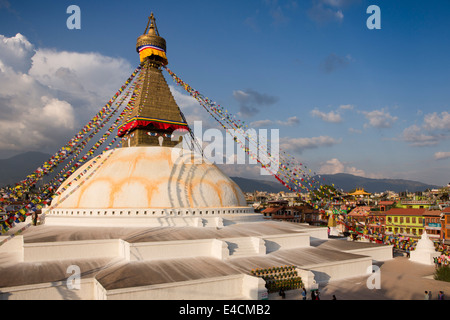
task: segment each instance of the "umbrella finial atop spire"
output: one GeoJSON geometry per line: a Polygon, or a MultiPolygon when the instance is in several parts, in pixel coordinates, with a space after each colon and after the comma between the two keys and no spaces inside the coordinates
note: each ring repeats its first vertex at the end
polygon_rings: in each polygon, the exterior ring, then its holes
{"type": "Polygon", "coordinates": [[[160,36],[156,24],[156,20],[152,11],[149,18],[144,34],[137,38],[137,42],[136,49],[140,56],[141,63],[147,58],[166,66],[168,63],[166,55],[166,43],[165,39],[160,36]]]}

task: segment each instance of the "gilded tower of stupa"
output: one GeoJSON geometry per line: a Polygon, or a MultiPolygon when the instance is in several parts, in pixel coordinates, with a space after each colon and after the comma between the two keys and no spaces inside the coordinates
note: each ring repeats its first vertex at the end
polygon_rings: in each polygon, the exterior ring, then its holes
{"type": "Polygon", "coordinates": [[[118,136],[124,137],[122,147],[147,146],[166,146],[173,147],[179,142],[172,139],[172,135],[175,130],[187,130],[187,125],[162,73],[162,66],[167,65],[168,61],[166,55],[166,42],[164,38],[160,36],[157,28],[155,19],[152,13],[144,33],[137,38],[136,50],[139,54],[142,69],[137,87],[139,88],[133,109],[130,114],[125,117],[127,119],[118,130],[118,136]]]}

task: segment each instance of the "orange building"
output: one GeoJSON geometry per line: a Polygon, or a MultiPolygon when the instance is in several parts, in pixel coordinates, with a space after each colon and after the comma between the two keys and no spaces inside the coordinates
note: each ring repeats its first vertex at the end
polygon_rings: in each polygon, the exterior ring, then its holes
{"type": "Polygon", "coordinates": [[[368,229],[370,229],[371,230],[373,234],[384,234],[386,225],[386,213],[381,211],[372,211],[368,216],[367,223],[368,229]]]}
{"type": "Polygon", "coordinates": [[[426,210],[423,215],[424,219],[423,221],[424,225],[424,228],[426,232],[432,241],[433,240],[438,241],[442,239],[442,230],[441,215],[441,211],[439,210],[426,210]]]}

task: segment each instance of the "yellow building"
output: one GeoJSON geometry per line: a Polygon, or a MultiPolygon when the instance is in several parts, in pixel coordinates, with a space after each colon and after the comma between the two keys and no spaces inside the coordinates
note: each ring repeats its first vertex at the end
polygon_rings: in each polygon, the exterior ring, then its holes
{"type": "Polygon", "coordinates": [[[412,237],[419,237],[423,233],[424,227],[424,214],[427,209],[412,209],[394,208],[386,211],[386,232],[391,233],[395,235],[400,235],[412,237]]]}

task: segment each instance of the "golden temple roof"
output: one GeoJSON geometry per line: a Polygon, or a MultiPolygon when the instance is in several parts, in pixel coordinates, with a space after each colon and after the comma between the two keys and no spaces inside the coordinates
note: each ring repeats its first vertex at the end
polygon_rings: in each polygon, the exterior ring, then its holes
{"type": "Polygon", "coordinates": [[[363,195],[369,195],[372,193],[368,193],[362,188],[357,188],[353,193],[349,193],[349,195],[356,195],[354,196],[363,195]]]}

